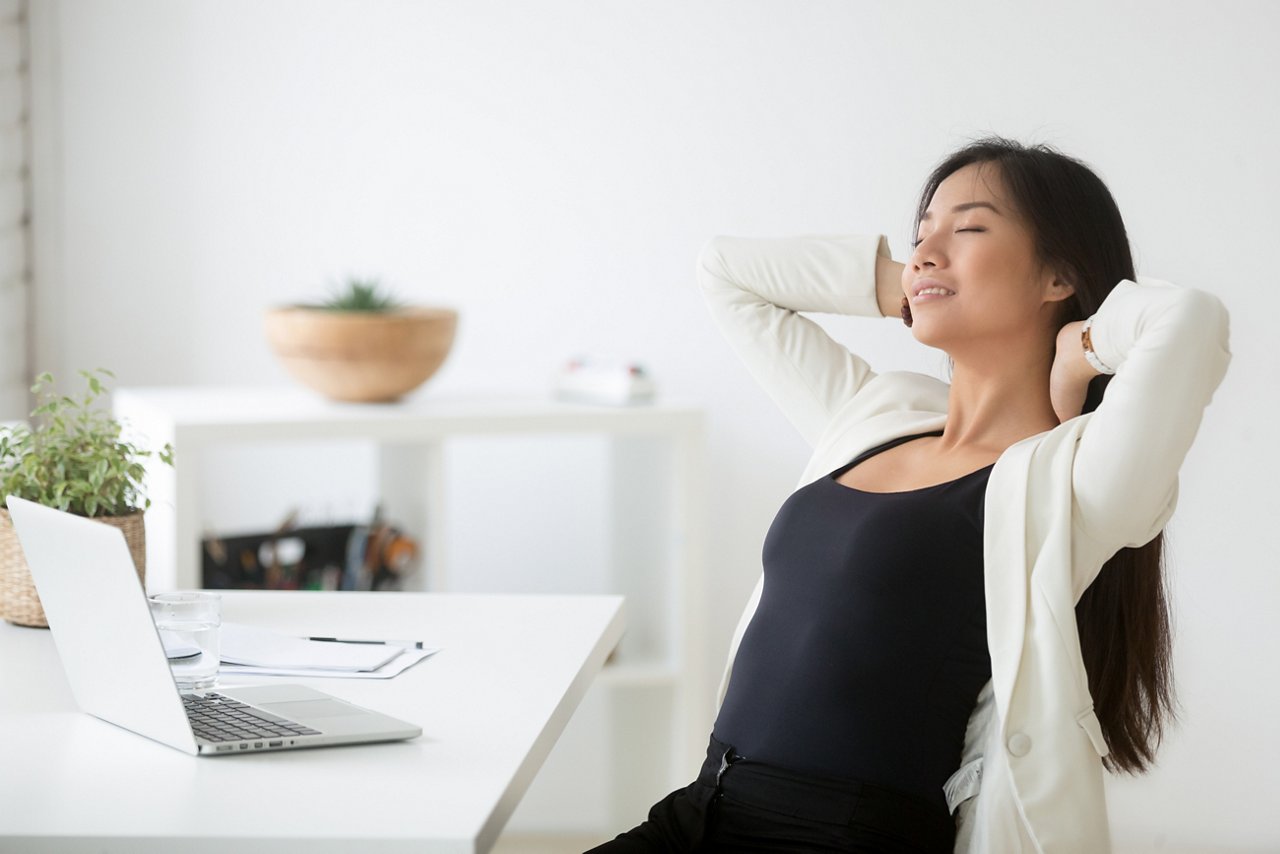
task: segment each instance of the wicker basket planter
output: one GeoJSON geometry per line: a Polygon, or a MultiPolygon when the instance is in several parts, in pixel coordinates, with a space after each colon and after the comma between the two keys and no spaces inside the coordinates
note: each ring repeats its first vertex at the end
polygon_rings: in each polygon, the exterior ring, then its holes
{"type": "MultiPolygon", "coordinates": [[[[0,508],[0,617],[13,624],[36,627],[48,627],[47,621],[9,513],[7,509],[0,508]]],[[[94,521],[110,525],[123,531],[140,580],[145,580],[145,533],[143,512],[138,512],[120,517],[94,517],[94,521]]],[[[92,571],[92,567],[86,567],[85,571],[92,571]]]]}

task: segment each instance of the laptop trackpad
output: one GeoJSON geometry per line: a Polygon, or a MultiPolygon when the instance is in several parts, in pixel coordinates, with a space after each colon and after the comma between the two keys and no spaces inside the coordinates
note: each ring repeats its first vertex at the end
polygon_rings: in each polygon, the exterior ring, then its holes
{"type": "Polygon", "coordinates": [[[335,699],[320,699],[256,704],[260,708],[274,714],[293,719],[310,719],[343,715],[355,715],[366,714],[365,710],[348,703],[335,699]]]}

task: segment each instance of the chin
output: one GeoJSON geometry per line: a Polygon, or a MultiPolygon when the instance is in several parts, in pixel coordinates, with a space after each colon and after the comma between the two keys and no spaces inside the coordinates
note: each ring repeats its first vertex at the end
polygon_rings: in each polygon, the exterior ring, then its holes
{"type": "Polygon", "coordinates": [[[917,320],[909,329],[913,337],[922,344],[933,347],[938,347],[937,336],[936,330],[930,329],[928,323],[921,323],[917,320]]]}
{"type": "Polygon", "coordinates": [[[927,328],[922,328],[918,323],[909,329],[913,336],[918,342],[927,347],[941,351],[949,355],[948,346],[944,337],[938,335],[935,330],[931,330],[927,328]]]}

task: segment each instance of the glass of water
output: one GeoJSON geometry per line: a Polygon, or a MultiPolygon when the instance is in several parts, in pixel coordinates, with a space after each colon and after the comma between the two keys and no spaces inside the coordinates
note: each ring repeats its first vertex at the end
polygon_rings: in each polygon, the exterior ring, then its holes
{"type": "Polygon", "coordinates": [[[189,691],[214,687],[220,662],[219,633],[221,623],[220,594],[206,591],[181,591],[156,594],[149,597],[152,616],[164,646],[175,681],[180,691],[189,691]]]}

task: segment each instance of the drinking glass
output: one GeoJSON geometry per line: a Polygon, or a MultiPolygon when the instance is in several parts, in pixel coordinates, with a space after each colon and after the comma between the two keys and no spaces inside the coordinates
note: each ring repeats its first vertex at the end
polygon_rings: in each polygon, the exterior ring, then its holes
{"type": "Polygon", "coordinates": [[[149,601],[152,615],[169,660],[170,667],[179,690],[184,692],[214,687],[220,662],[219,633],[221,623],[220,594],[207,591],[180,591],[151,595],[149,601]]]}

